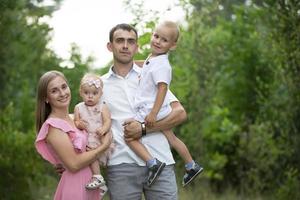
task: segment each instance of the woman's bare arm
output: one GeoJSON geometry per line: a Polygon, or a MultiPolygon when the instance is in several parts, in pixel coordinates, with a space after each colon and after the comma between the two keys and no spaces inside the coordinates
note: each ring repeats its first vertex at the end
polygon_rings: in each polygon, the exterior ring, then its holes
{"type": "Polygon", "coordinates": [[[112,137],[111,135],[107,134],[104,137],[102,141],[102,145],[101,145],[95,149],[87,152],[81,153],[76,153],[72,144],[67,134],[56,128],[50,127],[49,132],[46,139],[47,141],[52,147],[58,156],[61,160],[64,166],[65,167],[69,170],[73,172],[75,172],[79,170],[84,167],[88,166],[90,164],[96,159],[108,148],[110,143],[111,143],[112,137]]]}

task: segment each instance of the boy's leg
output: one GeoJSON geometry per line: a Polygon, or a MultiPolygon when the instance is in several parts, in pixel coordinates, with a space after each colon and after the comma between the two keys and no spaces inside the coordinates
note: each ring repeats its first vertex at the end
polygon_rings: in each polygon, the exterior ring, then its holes
{"type": "Polygon", "coordinates": [[[128,146],[141,158],[145,161],[148,168],[148,173],[147,184],[150,186],[154,183],[161,172],[164,169],[165,165],[166,164],[161,162],[155,158],[153,158],[144,145],[137,140],[132,140],[134,141],[127,142],[128,146]]]}
{"type": "Polygon", "coordinates": [[[132,140],[134,141],[127,142],[127,144],[141,159],[146,162],[152,159],[153,159],[153,158],[146,148],[145,147],[141,142],[137,140],[132,140]]]}
{"type": "Polygon", "coordinates": [[[122,163],[124,164],[109,166],[107,168],[107,181],[109,190],[108,192],[111,200],[123,200],[142,199],[143,187],[145,180],[146,182],[147,175],[147,171],[148,171],[146,167],[139,166],[135,164],[128,164],[122,163]]]}
{"type": "Polygon", "coordinates": [[[172,130],[165,130],[167,131],[163,131],[163,132],[167,139],[171,147],[173,147],[176,151],[181,157],[184,161],[186,163],[192,162],[193,160],[191,155],[188,149],[184,143],[178,138],[176,136],[172,130]]]}
{"type": "Polygon", "coordinates": [[[177,192],[178,194],[177,187],[176,178],[174,170],[174,165],[167,165],[164,169],[159,177],[154,184],[150,187],[146,185],[145,184],[144,191],[145,199],[148,200],[176,200],[178,199],[177,192]]]}
{"type": "Polygon", "coordinates": [[[191,155],[188,149],[184,143],[178,138],[175,135],[172,130],[166,130],[168,131],[163,131],[163,132],[165,135],[170,144],[179,154],[183,159],[185,163],[185,166],[186,172],[183,178],[182,184],[185,186],[190,183],[193,179],[203,171],[203,167],[201,166],[193,160],[191,155]]]}

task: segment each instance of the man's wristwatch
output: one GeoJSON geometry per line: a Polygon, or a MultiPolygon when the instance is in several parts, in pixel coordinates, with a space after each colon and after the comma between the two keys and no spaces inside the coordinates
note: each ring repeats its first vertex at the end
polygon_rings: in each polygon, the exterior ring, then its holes
{"type": "Polygon", "coordinates": [[[143,122],[141,123],[142,133],[142,137],[146,135],[146,127],[145,122],[143,122]]]}

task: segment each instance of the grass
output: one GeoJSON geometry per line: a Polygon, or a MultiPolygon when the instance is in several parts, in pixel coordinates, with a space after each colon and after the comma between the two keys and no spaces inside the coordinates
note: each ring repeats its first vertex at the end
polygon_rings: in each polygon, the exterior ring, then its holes
{"type": "MultiPolygon", "coordinates": [[[[235,192],[233,190],[229,190],[229,189],[222,193],[216,193],[212,191],[211,190],[208,185],[203,185],[196,183],[198,184],[195,184],[190,187],[182,188],[180,183],[179,185],[178,183],[178,199],[181,200],[267,200],[271,198],[264,198],[259,195],[247,196],[239,195],[235,192]]],[[[103,200],[109,200],[109,196],[107,194],[103,200]]]]}
{"type": "MultiPolygon", "coordinates": [[[[178,185],[178,199],[181,200],[268,200],[273,198],[267,197],[263,197],[260,195],[254,194],[256,195],[246,196],[238,194],[233,190],[229,189],[222,193],[218,193],[214,192],[210,189],[209,184],[203,181],[198,179],[199,180],[195,181],[186,187],[184,189],[179,182],[178,185]]],[[[34,199],[45,200],[52,200],[58,181],[55,177],[48,176],[48,177],[45,184],[41,188],[40,186],[36,188],[32,191],[34,195],[34,199]]],[[[107,195],[106,195],[103,200],[109,200],[109,196],[107,195]]]]}

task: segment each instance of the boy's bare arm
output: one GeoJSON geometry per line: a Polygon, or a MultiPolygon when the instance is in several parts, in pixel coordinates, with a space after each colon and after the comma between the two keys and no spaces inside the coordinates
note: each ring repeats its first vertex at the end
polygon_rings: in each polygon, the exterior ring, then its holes
{"type": "Polygon", "coordinates": [[[157,119],[157,115],[159,112],[163,103],[168,89],[168,85],[167,84],[163,82],[159,82],[157,86],[157,92],[155,101],[152,108],[150,112],[146,117],[145,119],[147,126],[152,127],[155,123],[157,119]]]}
{"type": "MultiPolygon", "coordinates": [[[[185,121],[187,119],[187,115],[183,107],[180,103],[181,102],[171,102],[172,112],[165,118],[159,121],[151,128],[147,128],[146,132],[148,133],[146,134],[151,134],[151,132],[155,132],[163,130],[169,130],[185,121]]],[[[132,119],[133,120],[129,120],[124,123],[124,131],[125,141],[129,141],[140,138],[141,136],[142,129],[141,127],[141,123],[132,119]]]]}

